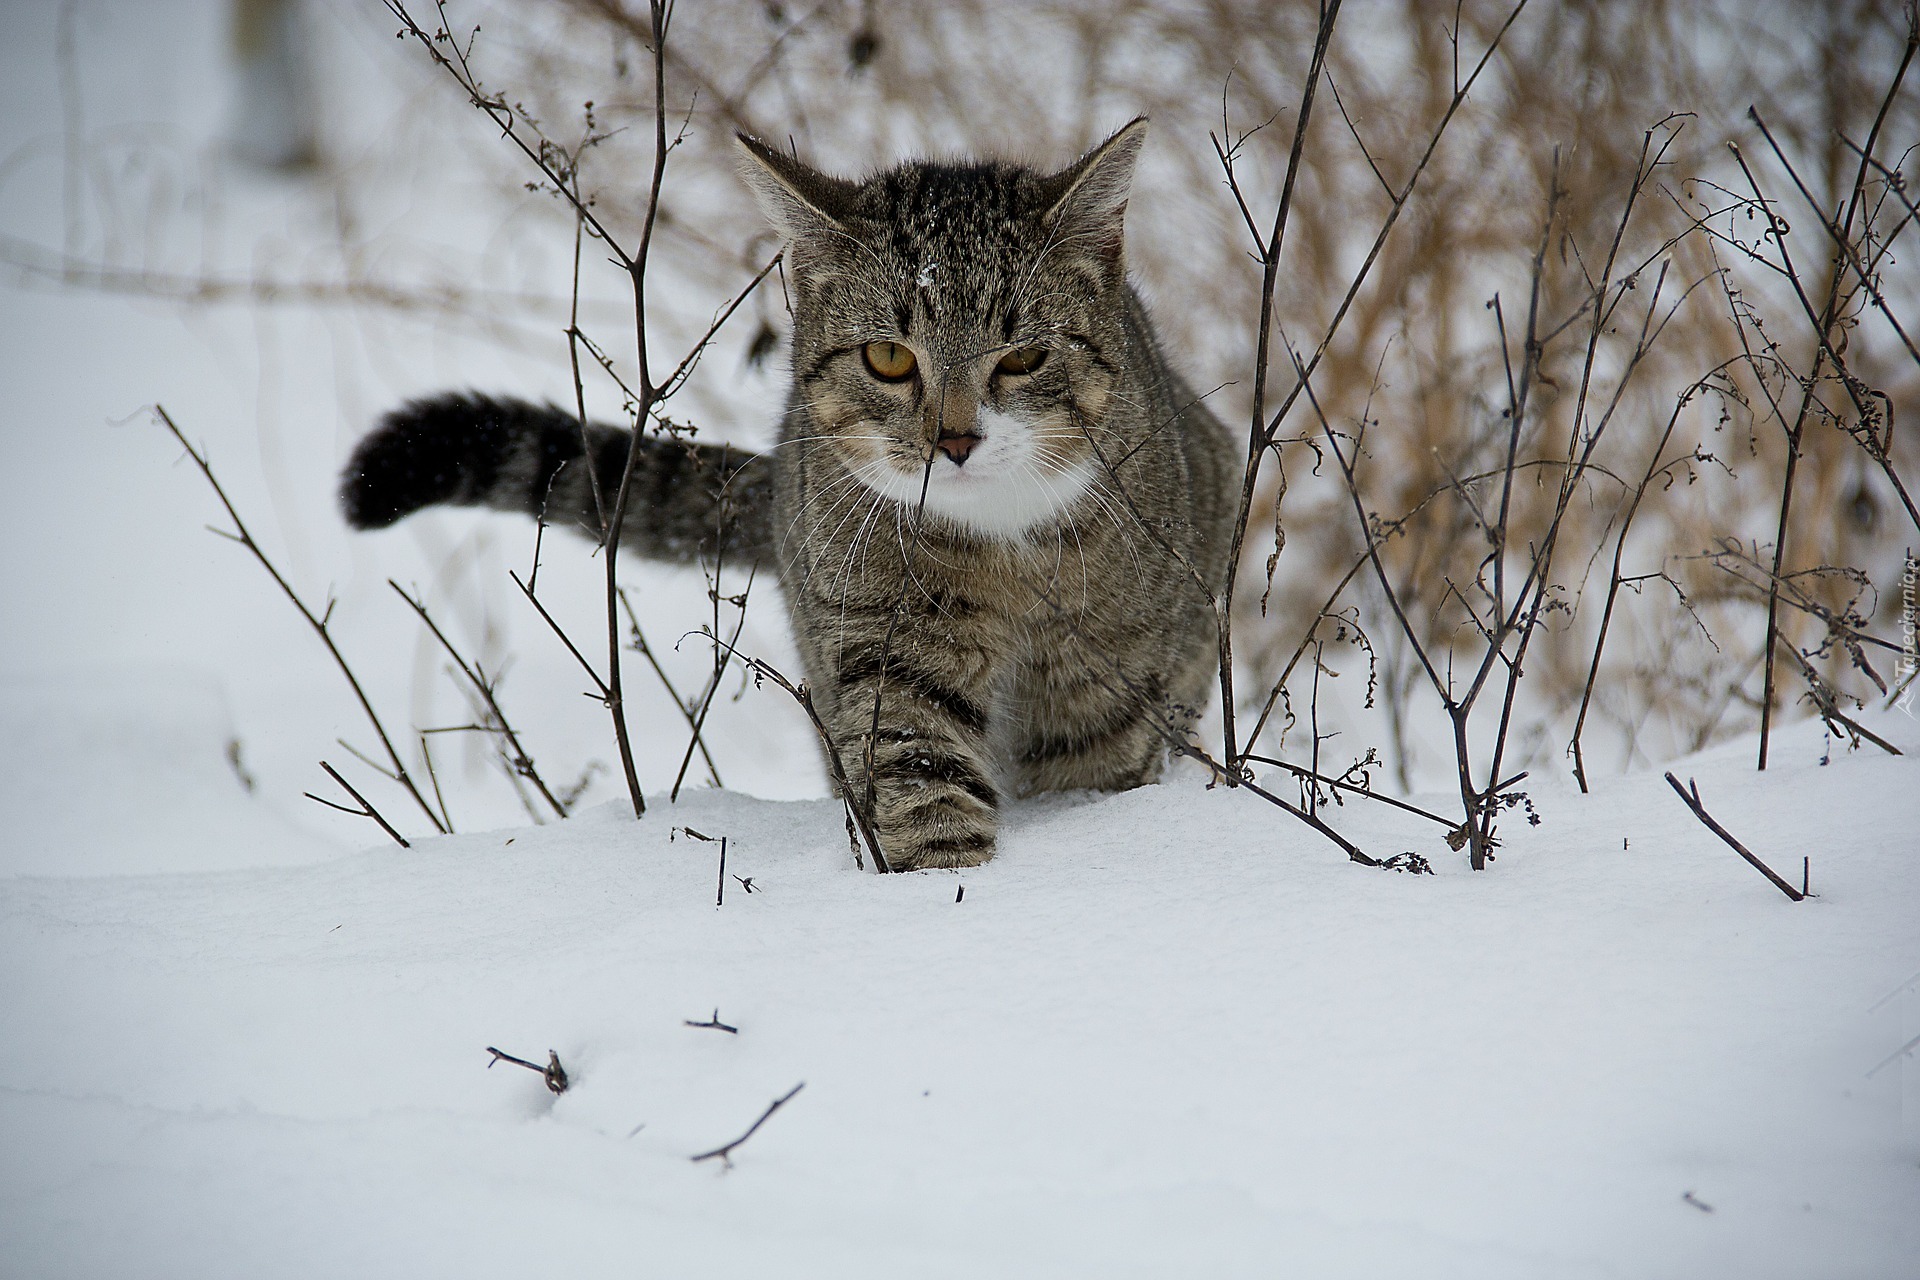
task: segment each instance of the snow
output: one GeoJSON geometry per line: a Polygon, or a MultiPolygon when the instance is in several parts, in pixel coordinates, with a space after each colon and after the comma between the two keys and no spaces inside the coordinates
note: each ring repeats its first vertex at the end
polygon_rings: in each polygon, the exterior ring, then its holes
{"type": "MultiPolygon", "coordinates": [[[[699,790],[637,822],[617,801],[556,825],[379,846],[302,866],[9,879],[0,897],[8,1014],[0,1034],[0,1104],[7,1133],[0,1252],[16,1275],[245,1275],[510,1275],[541,1267],[579,1274],[1094,1275],[1893,1276],[1920,1257],[1920,1069],[1911,1058],[1867,1073],[1920,1028],[1920,904],[1908,762],[1857,755],[1819,766],[1820,734],[1800,725],[1764,778],[1733,756],[1682,763],[1718,814],[1779,868],[1810,852],[1817,899],[1791,904],[1703,829],[1654,776],[1613,779],[1590,798],[1555,790],[1486,875],[1444,860],[1431,878],[1360,869],[1259,802],[1186,776],[1124,795],[1016,807],[999,858],[969,872],[881,877],[853,870],[836,807],[699,790]],[[488,1045],[538,1061],[557,1050],[573,1085],[556,1099],[532,1072],[486,1062],[488,1045]],[[721,1168],[689,1159],[739,1135],[769,1102],[802,1080],[807,1085],[721,1168]],[[681,826],[728,838],[729,893],[715,906],[716,846],[675,834],[681,826]],[[717,1013],[738,1035],[685,1026],[717,1013]]],[[[223,804],[190,790],[157,817],[149,802],[99,806],[129,848],[163,848],[142,833],[233,821],[256,803],[234,787],[223,804]]],[[[170,715],[147,726],[184,756],[212,754],[214,718],[170,715]]],[[[1376,850],[1426,839],[1391,816],[1348,811],[1348,830],[1376,850]]],[[[1919,750],[1920,731],[1891,714],[1878,726],[1919,750]]]]}
{"type": "Polygon", "coordinates": [[[236,769],[227,752],[238,741],[219,681],[193,668],[129,663],[101,672],[0,682],[0,724],[13,741],[3,756],[9,775],[3,789],[8,850],[0,862],[0,874],[38,876],[117,876],[150,872],[292,865],[328,858],[336,846],[301,829],[268,806],[233,802],[246,766],[243,753],[236,769]]]}
{"type": "MultiPolygon", "coordinates": [[[[420,583],[462,643],[513,663],[501,695],[553,779],[609,754],[603,713],[503,579],[531,553],[522,525],[458,514],[350,540],[331,513],[331,472],[374,410],[410,392],[467,382],[546,395],[560,355],[354,314],[177,308],[7,278],[0,328],[9,463],[0,473],[0,591],[0,1276],[682,1276],[1894,1277],[1920,1274],[1920,1047],[1920,909],[1920,723],[1893,711],[1866,720],[1909,755],[1846,751],[1808,722],[1784,730],[1762,775],[1745,740],[1672,765],[1720,820],[1791,880],[1809,856],[1814,899],[1791,904],[1693,818],[1656,773],[1601,779],[1590,797],[1545,772],[1528,781],[1541,826],[1511,817],[1498,862],[1473,874],[1423,820],[1353,800],[1333,820],[1371,853],[1424,852],[1435,876],[1366,870],[1265,803],[1177,768],[1157,787],[1012,805],[998,858],[979,870],[882,877],[856,870],[800,716],[772,689],[717,702],[711,738],[736,790],[663,794],[686,739],[654,727],[639,742],[650,812],[637,823],[609,777],[567,823],[531,828],[480,756],[442,756],[462,834],[396,847],[371,826],[301,800],[367,731],[312,636],[240,550],[201,529],[218,511],[191,466],[138,409],[158,398],[212,454],[240,508],[310,602],[336,596],[340,640],[395,725],[447,723],[461,707],[385,579],[420,583]],[[556,1098],[533,1072],[489,1062],[489,1045],[537,1062],[557,1051],[573,1085],[556,1098]],[[722,1165],[690,1158],[732,1139],[796,1083],[806,1086],[722,1165]],[[728,838],[725,904],[715,905],[718,848],[680,831],[728,838]]],[[[189,135],[218,119],[213,5],[80,5],[82,67],[128,93],[90,97],[91,119],[166,117],[189,135]],[[170,70],[135,56],[170,13],[184,35],[170,70]]],[[[51,5],[0,9],[8,146],[58,136],[51,5]]],[[[646,571],[633,581],[684,688],[706,652],[670,643],[709,609],[699,575],[646,571]]],[[[59,242],[44,146],[0,190],[5,229],[59,242]]],[[[541,593],[590,635],[597,563],[550,539],[541,593]]],[[[741,645],[793,669],[771,608],[761,609],[741,645]]],[[[241,182],[230,198],[252,216],[291,197],[241,182]]],[[[640,688],[637,724],[677,724],[662,696],[640,688]]],[[[381,793],[409,835],[422,824],[381,793]]]]}

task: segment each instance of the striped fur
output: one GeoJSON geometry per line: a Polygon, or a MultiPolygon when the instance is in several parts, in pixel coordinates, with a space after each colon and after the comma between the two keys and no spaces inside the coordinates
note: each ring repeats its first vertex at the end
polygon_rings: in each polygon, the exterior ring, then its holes
{"type": "MultiPolygon", "coordinates": [[[[476,505],[535,515],[598,539],[627,465],[629,432],[590,422],[583,437],[578,417],[554,407],[464,393],[451,393],[408,403],[390,414],[356,449],[341,478],[340,497],[346,519],[354,529],[381,529],[428,505],[476,505]],[[590,451],[599,487],[585,462],[590,451]]],[[[767,563],[771,469],[768,459],[740,449],[649,436],[643,440],[622,528],[622,544],[651,558],[688,565],[722,555],[734,563],[767,563]]]]}
{"type": "MultiPolygon", "coordinates": [[[[714,556],[777,566],[815,700],[892,863],[903,868],[974,865],[992,856],[1002,796],[1060,789],[1122,789],[1151,782],[1209,693],[1216,665],[1211,593],[1222,582],[1237,469],[1230,437],[1168,366],[1123,268],[1122,216],[1145,121],[1137,121],[1065,170],[1046,176],[1012,164],[912,162],[857,183],[832,178],[744,137],[745,174],[785,242],[794,315],[792,392],[777,448],[767,455],[648,439],[624,539],[652,557],[685,561],[714,556]]],[[[398,411],[357,450],[341,488],[350,522],[373,528],[433,502],[480,503],[598,529],[578,422],[559,411],[468,396],[423,401],[398,411]]],[[[607,491],[626,460],[626,433],[592,427],[588,447],[607,491]]]]}

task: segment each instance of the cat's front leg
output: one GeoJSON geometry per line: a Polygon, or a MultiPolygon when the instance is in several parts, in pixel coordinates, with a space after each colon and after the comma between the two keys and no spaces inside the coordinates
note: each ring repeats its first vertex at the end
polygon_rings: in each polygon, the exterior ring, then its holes
{"type": "Polygon", "coordinates": [[[824,662],[834,689],[829,725],[859,804],[867,804],[883,850],[894,870],[973,866],[987,861],[994,852],[999,802],[986,743],[995,672],[991,648],[903,619],[890,639],[883,628],[862,639],[847,638],[824,662]]]}

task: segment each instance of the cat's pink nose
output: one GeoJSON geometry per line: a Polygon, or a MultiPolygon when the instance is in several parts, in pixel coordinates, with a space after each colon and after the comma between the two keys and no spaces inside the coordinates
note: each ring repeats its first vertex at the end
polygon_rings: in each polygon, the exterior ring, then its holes
{"type": "Polygon", "coordinates": [[[963,465],[972,450],[980,441],[981,437],[977,435],[963,434],[943,436],[937,441],[937,448],[944,453],[957,465],[963,465]]]}

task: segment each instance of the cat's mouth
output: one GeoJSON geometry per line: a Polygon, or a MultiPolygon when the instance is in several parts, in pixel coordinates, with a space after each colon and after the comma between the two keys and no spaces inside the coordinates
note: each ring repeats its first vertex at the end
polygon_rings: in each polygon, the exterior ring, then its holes
{"type": "Polygon", "coordinates": [[[1095,479],[1091,461],[1072,462],[1048,456],[1030,425],[992,411],[983,411],[980,431],[942,435],[925,458],[913,464],[899,458],[859,468],[860,479],[872,490],[907,509],[1000,541],[1016,539],[1036,528],[1061,522],[1095,479]]]}

